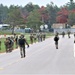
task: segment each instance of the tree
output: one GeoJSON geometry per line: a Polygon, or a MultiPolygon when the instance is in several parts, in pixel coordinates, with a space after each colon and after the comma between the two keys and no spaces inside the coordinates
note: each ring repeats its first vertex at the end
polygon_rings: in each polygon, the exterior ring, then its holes
{"type": "Polygon", "coordinates": [[[62,9],[58,12],[57,13],[56,21],[59,23],[66,23],[68,18],[69,10],[68,12],[67,8],[60,8],[62,9]]]}
{"type": "Polygon", "coordinates": [[[71,1],[67,3],[66,6],[69,10],[73,10],[75,8],[75,4],[73,0],[69,0],[71,1]]]}
{"type": "Polygon", "coordinates": [[[4,20],[8,19],[7,18],[8,9],[7,6],[2,6],[4,5],[0,4],[0,23],[4,23],[4,20]]]}
{"type": "Polygon", "coordinates": [[[75,25],[75,8],[73,11],[72,9],[69,13],[68,22],[68,24],[72,26],[73,25],[75,25]]]}
{"type": "Polygon", "coordinates": [[[46,24],[47,24],[49,19],[48,10],[47,12],[46,7],[42,6],[39,10],[39,12],[41,15],[41,21],[46,24]]]}
{"type": "Polygon", "coordinates": [[[27,18],[27,24],[26,22],[27,27],[32,28],[36,30],[36,29],[40,29],[39,28],[42,23],[41,19],[40,21],[40,17],[41,17],[39,12],[37,11],[39,10],[32,10],[34,11],[30,12],[29,16],[27,18]]]}
{"type": "Polygon", "coordinates": [[[33,11],[34,10],[34,6],[33,6],[32,2],[29,2],[24,8],[29,12],[33,11]]]}
{"type": "Polygon", "coordinates": [[[14,32],[14,28],[16,25],[20,25],[24,23],[24,19],[22,17],[18,6],[12,6],[12,7],[11,11],[9,11],[7,20],[5,22],[11,25],[12,27],[12,35],[14,32]]]}
{"type": "Polygon", "coordinates": [[[56,17],[57,9],[55,7],[54,3],[52,1],[51,3],[47,5],[48,14],[49,18],[49,27],[50,29],[54,22],[55,24],[56,22],[56,17]]]}

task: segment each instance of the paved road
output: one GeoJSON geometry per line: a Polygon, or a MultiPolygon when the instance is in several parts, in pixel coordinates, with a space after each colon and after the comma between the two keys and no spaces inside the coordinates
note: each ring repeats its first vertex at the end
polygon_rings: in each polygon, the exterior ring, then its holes
{"type": "Polygon", "coordinates": [[[75,59],[74,55],[75,57],[74,53],[75,55],[74,48],[74,39],[72,34],[70,40],[67,36],[64,38],[63,39],[60,35],[59,45],[59,49],[56,49],[54,44],[53,37],[51,38],[49,38],[42,42],[31,45],[30,44],[30,48],[26,48],[26,57],[24,58],[20,58],[19,48],[18,50],[14,50],[12,53],[8,53],[6,54],[7,53],[0,54],[0,75],[5,74],[10,75],[14,75],[21,74],[19,75],[25,74],[23,75],[32,74],[41,74],[39,75],[43,74],[48,75],[46,74],[53,75],[64,75],[62,74],[67,75],[65,74],[69,75],[67,74],[71,75],[73,74],[75,75],[75,59]]]}

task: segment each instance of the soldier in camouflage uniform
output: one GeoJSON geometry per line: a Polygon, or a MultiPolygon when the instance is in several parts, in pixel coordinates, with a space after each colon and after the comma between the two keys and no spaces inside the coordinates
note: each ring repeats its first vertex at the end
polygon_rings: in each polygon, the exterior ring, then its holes
{"type": "Polygon", "coordinates": [[[7,37],[5,41],[4,41],[6,52],[7,54],[9,51],[9,39],[7,37]]]}

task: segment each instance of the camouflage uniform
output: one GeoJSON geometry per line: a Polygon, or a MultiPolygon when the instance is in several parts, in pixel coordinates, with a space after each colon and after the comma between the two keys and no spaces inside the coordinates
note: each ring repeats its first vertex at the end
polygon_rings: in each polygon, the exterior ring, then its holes
{"type": "Polygon", "coordinates": [[[9,52],[9,39],[7,37],[5,41],[4,41],[6,52],[6,53],[9,52]]]}
{"type": "Polygon", "coordinates": [[[30,39],[32,45],[33,43],[33,34],[30,34],[30,39]]]}
{"type": "Polygon", "coordinates": [[[55,43],[56,49],[58,49],[58,42],[59,38],[58,35],[55,35],[54,39],[55,43]]]}

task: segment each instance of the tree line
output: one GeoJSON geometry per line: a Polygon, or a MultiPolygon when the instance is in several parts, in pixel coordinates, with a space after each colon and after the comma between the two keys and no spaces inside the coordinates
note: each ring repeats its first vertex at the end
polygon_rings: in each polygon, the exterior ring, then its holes
{"type": "Polygon", "coordinates": [[[52,2],[49,3],[51,4],[47,4],[46,7],[42,6],[40,7],[39,5],[35,5],[30,2],[26,5],[24,7],[20,6],[16,5],[18,6],[10,5],[10,7],[5,6],[2,4],[0,4],[0,24],[6,23],[11,25],[11,26],[13,30],[16,25],[22,27],[22,28],[27,27],[28,27],[32,28],[36,30],[37,29],[39,29],[40,25],[47,24],[50,29],[53,23],[65,23],[71,25],[71,26],[75,24],[75,2],[72,0],[69,1],[69,2],[64,5],[59,7],[52,2]]]}

